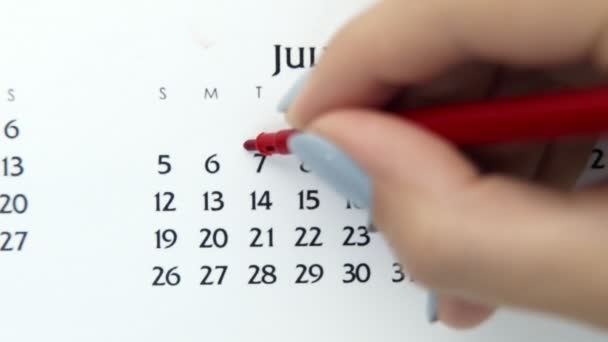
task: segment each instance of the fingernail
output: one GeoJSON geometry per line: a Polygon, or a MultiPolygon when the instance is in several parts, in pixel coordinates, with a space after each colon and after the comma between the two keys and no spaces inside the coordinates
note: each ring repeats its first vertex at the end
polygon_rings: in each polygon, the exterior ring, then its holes
{"type": "Polygon", "coordinates": [[[279,102],[278,107],[278,111],[281,113],[286,113],[291,105],[293,101],[298,94],[308,77],[308,72],[307,72],[297,78],[296,80],[289,89],[284,95],[279,102]]]}
{"type": "Polygon", "coordinates": [[[302,133],[292,136],[288,141],[288,148],[317,175],[331,186],[340,194],[349,199],[361,208],[369,208],[371,200],[371,188],[369,180],[367,176],[360,167],[334,144],[326,139],[315,134],[307,133],[302,133]]]}
{"type": "Polygon", "coordinates": [[[427,318],[429,323],[434,323],[438,321],[438,300],[437,293],[434,291],[430,291],[427,295],[427,318]]]}

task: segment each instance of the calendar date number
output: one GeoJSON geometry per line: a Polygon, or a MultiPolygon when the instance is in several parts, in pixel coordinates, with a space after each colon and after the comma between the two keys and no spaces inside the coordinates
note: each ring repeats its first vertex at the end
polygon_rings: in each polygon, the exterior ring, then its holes
{"type": "Polygon", "coordinates": [[[28,236],[28,231],[0,231],[0,253],[8,253],[21,252],[24,250],[28,236]]]}

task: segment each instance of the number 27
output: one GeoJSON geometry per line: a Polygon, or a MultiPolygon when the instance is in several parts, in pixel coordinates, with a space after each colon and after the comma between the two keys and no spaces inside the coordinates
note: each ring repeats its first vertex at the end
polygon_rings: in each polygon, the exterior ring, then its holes
{"type": "Polygon", "coordinates": [[[0,252],[4,252],[21,251],[23,247],[28,234],[28,232],[22,231],[13,233],[7,232],[0,232],[0,252]],[[15,240],[20,239],[15,248],[10,244],[14,237],[15,240]],[[4,238],[2,242],[2,238],[4,238]]]}

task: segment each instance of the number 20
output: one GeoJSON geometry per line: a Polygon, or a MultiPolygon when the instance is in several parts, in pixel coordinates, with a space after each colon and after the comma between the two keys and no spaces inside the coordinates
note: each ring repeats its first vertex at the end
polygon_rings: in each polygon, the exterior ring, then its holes
{"type": "Polygon", "coordinates": [[[13,196],[6,194],[0,194],[0,214],[12,214],[10,213],[22,214],[26,212],[28,208],[28,202],[27,197],[23,194],[18,194],[13,196]]]}

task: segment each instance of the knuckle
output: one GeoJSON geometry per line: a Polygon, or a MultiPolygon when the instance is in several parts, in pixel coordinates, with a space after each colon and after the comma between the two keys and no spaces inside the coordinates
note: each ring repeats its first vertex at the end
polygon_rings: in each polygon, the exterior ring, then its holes
{"type": "Polygon", "coordinates": [[[459,214],[456,207],[434,200],[429,201],[418,201],[412,208],[409,204],[407,210],[389,210],[396,214],[386,221],[396,223],[386,232],[389,240],[412,277],[422,284],[432,287],[442,287],[449,286],[451,282],[455,280],[465,264],[467,256],[462,247],[464,243],[460,234],[461,229],[456,218],[459,214]]]}
{"type": "Polygon", "coordinates": [[[457,276],[461,267],[463,258],[459,248],[457,240],[445,234],[439,233],[449,230],[455,230],[454,227],[421,225],[416,228],[411,228],[410,240],[415,243],[409,243],[409,251],[406,252],[406,264],[413,277],[422,283],[432,287],[446,287],[457,276]]]}
{"type": "Polygon", "coordinates": [[[483,263],[483,259],[489,249],[488,246],[482,246],[482,242],[486,241],[483,236],[487,233],[487,227],[500,212],[498,207],[485,205],[487,199],[496,197],[499,193],[508,196],[505,192],[505,178],[498,176],[488,176],[472,184],[460,193],[442,200],[435,200],[434,206],[408,229],[404,241],[409,241],[405,248],[409,249],[405,256],[409,262],[410,272],[424,284],[433,287],[443,288],[458,287],[467,277],[476,272],[474,268],[483,263]]]}

